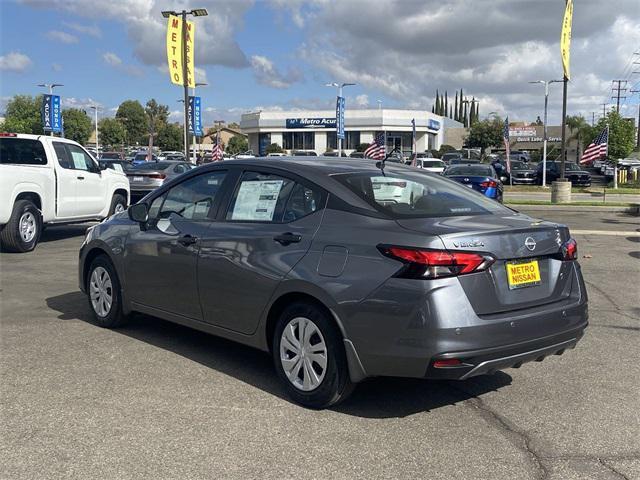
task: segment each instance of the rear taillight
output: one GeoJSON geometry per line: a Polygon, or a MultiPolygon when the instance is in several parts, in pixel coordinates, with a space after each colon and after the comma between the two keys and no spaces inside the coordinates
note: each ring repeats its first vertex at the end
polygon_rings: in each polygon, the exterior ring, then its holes
{"type": "Polygon", "coordinates": [[[481,181],[480,186],[485,188],[489,188],[493,187],[493,188],[497,187],[497,182],[493,181],[494,180],[490,180],[488,181],[482,182],[481,181]]]}
{"type": "Polygon", "coordinates": [[[578,249],[576,240],[573,238],[571,238],[565,242],[562,247],[562,259],[566,261],[577,260],[577,253],[578,249]]]}
{"type": "Polygon", "coordinates": [[[405,278],[433,279],[468,274],[486,270],[496,260],[491,256],[486,254],[440,250],[422,249],[407,247],[381,245],[377,247],[383,255],[403,262],[406,266],[395,276],[405,278]]]}
{"type": "Polygon", "coordinates": [[[166,177],[166,175],[164,174],[149,174],[148,176],[149,178],[158,179],[165,179],[166,177]]]}
{"type": "Polygon", "coordinates": [[[16,137],[17,135],[16,133],[0,132],[0,137],[16,137]]]}

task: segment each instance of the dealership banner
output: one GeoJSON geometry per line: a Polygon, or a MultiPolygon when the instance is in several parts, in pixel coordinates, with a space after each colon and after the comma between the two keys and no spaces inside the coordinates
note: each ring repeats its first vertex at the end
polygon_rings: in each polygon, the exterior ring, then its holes
{"type": "Polygon", "coordinates": [[[537,135],[535,127],[515,127],[509,126],[509,137],[534,137],[537,135]]]}
{"type": "Polygon", "coordinates": [[[203,135],[202,119],[201,102],[201,97],[195,96],[189,96],[188,113],[188,123],[189,133],[199,137],[203,135]]]}
{"type": "Polygon", "coordinates": [[[310,118],[287,118],[285,125],[287,129],[314,128],[336,128],[336,118],[310,118]]]}
{"type": "Polygon", "coordinates": [[[563,65],[564,77],[568,80],[570,80],[570,49],[572,30],[573,0],[567,0],[563,20],[560,44],[562,64],[563,65]]]}
{"type": "Polygon", "coordinates": [[[345,139],[344,124],[344,117],[345,101],[344,97],[338,96],[336,104],[336,133],[338,139],[345,139]]]}
{"type": "Polygon", "coordinates": [[[61,107],[60,100],[60,96],[45,94],[43,97],[43,101],[41,111],[41,118],[43,126],[45,132],[49,132],[60,133],[62,130],[61,107]]]}
{"type": "MultiPolygon", "coordinates": [[[[172,15],[168,18],[166,42],[167,58],[170,77],[172,83],[183,86],[185,83],[183,79],[183,57],[182,24],[182,18],[172,15]]],[[[193,22],[187,21],[187,83],[189,87],[195,88],[194,42],[195,26],[193,22]]]]}

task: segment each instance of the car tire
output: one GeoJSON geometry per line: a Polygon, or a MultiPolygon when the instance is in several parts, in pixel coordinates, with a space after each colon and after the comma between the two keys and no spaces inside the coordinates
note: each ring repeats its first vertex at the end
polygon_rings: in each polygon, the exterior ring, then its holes
{"type": "Polygon", "coordinates": [[[275,328],[273,340],[273,360],[278,376],[283,383],[290,398],[302,406],[314,409],[326,408],[342,401],[350,395],[355,386],[350,379],[342,335],[327,313],[313,304],[301,302],[297,302],[288,306],[279,317],[275,328]],[[299,350],[301,336],[303,340],[303,353],[299,350]],[[297,346],[290,339],[298,340],[297,346]],[[304,331],[308,333],[306,343],[304,331]]]}
{"type": "Polygon", "coordinates": [[[92,261],[88,271],[86,283],[86,290],[89,306],[94,315],[95,320],[98,325],[105,328],[116,328],[124,325],[129,319],[128,315],[124,315],[122,308],[122,300],[119,280],[113,264],[106,255],[99,255],[92,261]]]}
{"type": "Polygon", "coordinates": [[[109,212],[109,216],[110,216],[116,213],[120,213],[126,210],[127,206],[125,197],[120,194],[114,194],[112,199],[110,208],[109,212]]]}
{"type": "Polygon", "coordinates": [[[39,240],[42,230],[42,216],[35,204],[28,200],[17,200],[14,205],[11,216],[9,220],[0,233],[0,238],[2,245],[4,251],[22,253],[34,250],[39,240]]]}

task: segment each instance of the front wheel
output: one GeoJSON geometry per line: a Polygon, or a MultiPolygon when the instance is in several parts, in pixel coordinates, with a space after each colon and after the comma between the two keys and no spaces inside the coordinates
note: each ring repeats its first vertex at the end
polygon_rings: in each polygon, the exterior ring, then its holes
{"type": "Polygon", "coordinates": [[[123,314],[122,307],[122,303],[119,280],[116,271],[108,257],[105,255],[99,255],[92,262],[89,268],[87,279],[86,291],[88,295],[89,304],[94,314],[97,325],[107,328],[115,328],[124,325],[129,318],[123,314]]]}
{"type": "Polygon", "coordinates": [[[115,194],[112,199],[112,200],[109,212],[109,216],[120,213],[126,210],[127,206],[125,197],[120,194],[115,194]]]}
{"type": "Polygon", "coordinates": [[[5,225],[0,234],[3,249],[10,252],[20,252],[20,253],[32,251],[37,245],[42,229],[42,218],[39,210],[30,200],[17,200],[14,205],[11,216],[7,224],[5,225]]]}
{"type": "Polygon", "coordinates": [[[350,379],[342,337],[336,326],[324,311],[314,305],[305,303],[294,303],[285,309],[278,320],[274,333],[273,346],[273,359],[277,373],[284,384],[288,394],[294,401],[306,407],[318,409],[325,408],[338,403],[348,397],[354,387],[350,379]]]}

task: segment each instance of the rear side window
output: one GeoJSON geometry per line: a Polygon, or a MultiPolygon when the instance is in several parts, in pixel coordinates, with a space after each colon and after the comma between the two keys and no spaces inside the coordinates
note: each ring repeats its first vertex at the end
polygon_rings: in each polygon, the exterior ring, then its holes
{"type": "Polygon", "coordinates": [[[283,222],[291,222],[310,214],[318,210],[321,202],[321,193],[316,190],[313,190],[301,184],[297,183],[292,190],[286,205],[283,216],[283,222]]]}
{"type": "Polygon", "coordinates": [[[10,138],[4,137],[0,139],[0,164],[40,165],[47,165],[47,160],[45,151],[41,142],[37,140],[18,138],[10,138]]]}
{"type": "Polygon", "coordinates": [[[511,214],[512,211],[492,200],[460,184],[436,175],[427,175],[419,171],[412,171],[393,169],[388,164],[384,175],[377,173],[358,173],[337,175],[333,177],[375,208],[393,218],[409,218],[495,214],[511,214]]]}
{"type": "Polygon", "coordinates": [[[226,175],[226,171],[217,171],[199,175],[183,182],[170,189],[166,194],[165,200],[160,209],[159,218],[168,218],[172,213],[188,220],[212,220],[215,216],[217,204],[219,201],[219,194],[226,175]]]}

